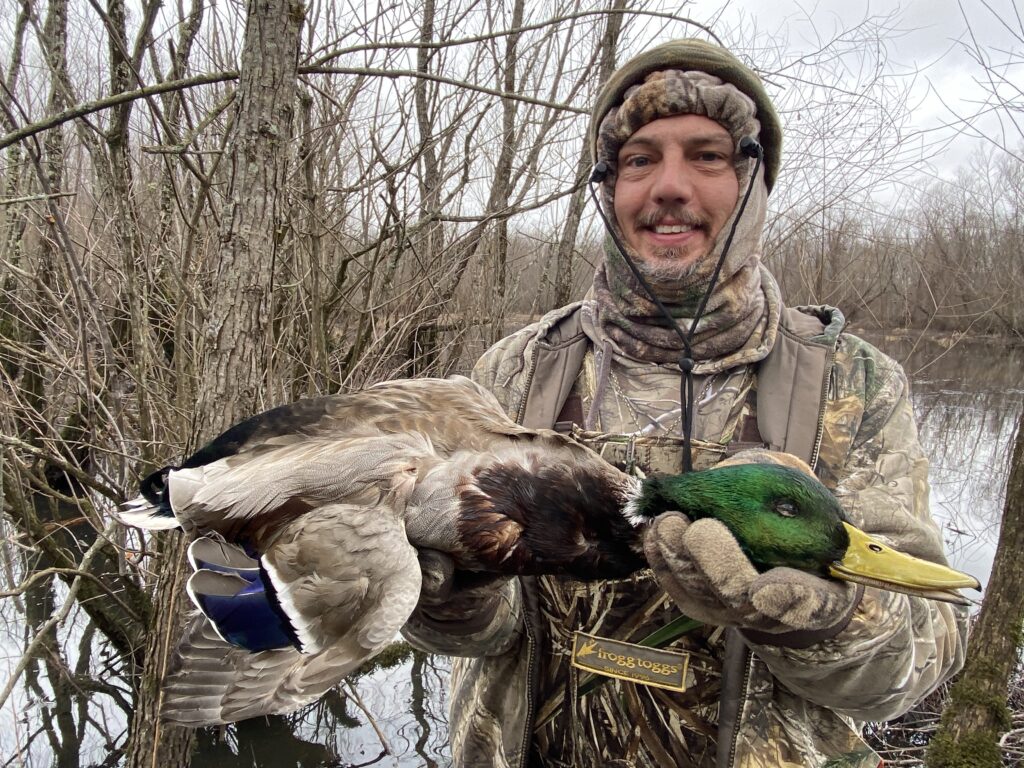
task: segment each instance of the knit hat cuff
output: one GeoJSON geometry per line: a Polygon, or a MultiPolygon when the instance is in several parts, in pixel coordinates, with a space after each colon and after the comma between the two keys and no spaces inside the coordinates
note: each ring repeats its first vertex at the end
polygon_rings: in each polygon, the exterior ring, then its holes
{"type": "Polygon", "coordinates": [[[649,73],[643,82],[626,90],[622,104],[609,110],[600,124],[597,145],[597,159],[605,162],[614,176],[619,151],[628,138],[645,125],[657,119],[684,114],[694,114],[707,117],[721,124],[731,135],[737,148],[741,138],[745,136],[757,137],[760,131],[760,124],[756,117],[756,106],[753,100],[737,88],[715,76],[698,71],[662,70],[649,73]]]}

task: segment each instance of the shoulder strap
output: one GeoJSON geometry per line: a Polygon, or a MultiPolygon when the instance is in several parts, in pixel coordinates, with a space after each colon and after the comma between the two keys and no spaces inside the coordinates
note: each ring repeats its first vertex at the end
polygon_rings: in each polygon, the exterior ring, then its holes
{"type": "Polygon", "coordinates": [[[757,388],[757,424],[762,440],[772,450],[784,451],[797,456],[811,464],[815,461],[821,426],[821,416],[827,395],[828,378],[834,351],[832,345],[820,337],[826,327],[818,318],[786,307],[783,311],[776,343],[767,357],[759,364],[757,388]]]}
{"type": "MultiPolygon", "coordinates": [[[[826,326],[817,318],[790,308],[784,308],[776,344],[759,366],[757,392],[757,428],[761,441],[771,449],[788,452],[810,463],[814,461],[821,425],[821,416],[827,394],[828,376],[834,351],[831,344],[820,338],[826,326]]],[[[536,347],[532,375],[519,421],[530,428],[552,428],[563,417],[576,421],[569,397],[578,374],[589,342],[583,331],[578,310],[563,318],[536,347]]]]}
{"type": "Polygon", "coordinates": [[[519,420],[522,425],[532,428],[551,428],[557,422],[570,394],[583,362],[584,356],[589,342],[582,329],[579,308],[562,319],[548,331],[544,339],[537,342],[532,363],[532,371],[519,420]]]}

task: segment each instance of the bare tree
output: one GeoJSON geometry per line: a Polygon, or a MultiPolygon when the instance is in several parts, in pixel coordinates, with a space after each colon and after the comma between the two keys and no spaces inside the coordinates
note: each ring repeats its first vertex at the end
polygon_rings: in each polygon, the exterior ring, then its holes
{"type": "MultiPolygon", "coordinates": [[[[590,148],[585,141],[580,151],[575,174],[576,188],[569,201],[567,214],[553,258],[555,272],[553,302],[555,306],[565,305],[570,300],[573,284],[574,261],[577,252],[581,218],[588,199],[584,184],[589,175],[592,161],[590,148]]],[[[603,84],[615,70],[623,17],[617,14],[613,14],[608,17],[606,28],[598,50],[598,81],[603,84]]],[[[625,9],[625,0],[612,0],[611,9],[617,11],[625,9]]]]}
{"type": "Polygon", "coordinates": [[[1002,766],[1003,760],[1000,737],[1012,727],[1011,715],[1007,703],[1007,692],[1022,644],[1021,632],[1024,625],[1024,563],[1019,555],[1024,549],[1024,416],[1018,422],[1006,493],[1006,501],[994,564],[982,608],[972,631],[967,662],[963,672],[953,688],[938,731],[932,739],[927,758],[928,768],[951,768],[955,766],[1002,766]]]}
{"type": "MultiPolygon", "coordinates": [[[[272,325],[277,245],[288,202],[286,194],[296,98],[298,39],[304,13],[302,5],[286,0],[249,3],[236,104],[238,129],[227,149],[227,203],[220,228],[219,257],[208,288],[218,299],[209,305],[199,357],[202,361],[193,431],[194,441],[199,444],[254,411],[281,391],[268,377],[269,361],[275,340],[272,325]]],[[[178,618],[185,576],[184,537],[172,535],[160,543],[161,563],[157,574],[155,613],[146,644],[146,665],[137,698],[127,752],[128,766],[187,765],[193,731],[165,724],[159,718],[160,688],[180,622],[178,618]]]]}

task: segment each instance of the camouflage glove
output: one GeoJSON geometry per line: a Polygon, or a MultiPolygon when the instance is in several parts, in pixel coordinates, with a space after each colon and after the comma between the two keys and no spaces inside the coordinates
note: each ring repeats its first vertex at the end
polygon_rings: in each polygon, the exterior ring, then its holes
{"type": "Polygon", "coordinates": [[[422,577],[422,582],[420,598],[416,611],[421,619],[435,626],[452,624],[458,626],[458,634],[467,634],[487,625],[493,618],[498,606],[502,591],[501,586],[507,581],[507,577],[456,571],[451,556],[438,550],[422,549],[418,551],[422,577]]]}
{"type": "Polygon", "coordinates": [[[805,646],[839,633],[848,623],[862,591],[850,584],[831,580],[791,568],[775,568],[759,574],[728,529],[715,519],[703,519],[692,523],[677,511],[658,516],[645,535],[645,551],[656,579],[686,615],[709,624],[741,628],[752,641],[767,644],[805,646]]]}

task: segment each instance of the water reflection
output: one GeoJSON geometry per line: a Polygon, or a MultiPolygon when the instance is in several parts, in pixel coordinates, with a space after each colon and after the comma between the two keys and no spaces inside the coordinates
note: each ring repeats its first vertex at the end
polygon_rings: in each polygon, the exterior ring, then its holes
{"type": "Polygon", "coordinates": [[[314,704],[290,716],[259,718],[218,729],[201,729],[191,768],[275,768],[279,766],[350,768],[373,766],[380,768],[437,768],[448,765],[447,752],[446,705],[447,659],[428,656],[406,648],[391,665],[369,670],[314,704]]]}
{"type": "Polygon", "coordinates": [[[896,338],[871,339],[902,362],[912,382],[912,397],[922,443],[931,461],[932,511],[944,526],[944,537],[952,564],[986,582],[990,573],[999,531],[1013,435],[1024,401],[1024,348],[1006,348],[1004,343],[965,342],[951,343],[948,339],[896,338]]]}
{"type": "MultiPolygon", "coordinates": [[[[1024,349],[896,337],[871,339],[903,363],[912,380],[914,404],[922,440],[932,460],[932,500],[934,513],[940,518],[953,564],[986,581],[991,568],[1006,482],[1008,449],[1023,400],[1024,349]]],[[[260,766],[360,766],[441,768],[449,764],[446,723],[448,660],[407,652],[400,655],[393,666],[370,671],[311,707],[290,716],[254,720],[220,729],[202,730],[192,764],[198,768],[246,768],[260,766]]],[[[18,766],[117,765],[125,734],[128,686],[121,662],[81,615],[55,635],[46,656],[36,663],[0,712],[0,764],[18,766]]],[[[52,595],[44,590],[16,599],[0,600],[0,652],[7,661],[0,664],[9,677],[23,652],[28,623],[40,623],[63,598],[60,585],[52,595]]],[[[15,584],[32,565],[24,552],[7,581],[15,584]]]]}

